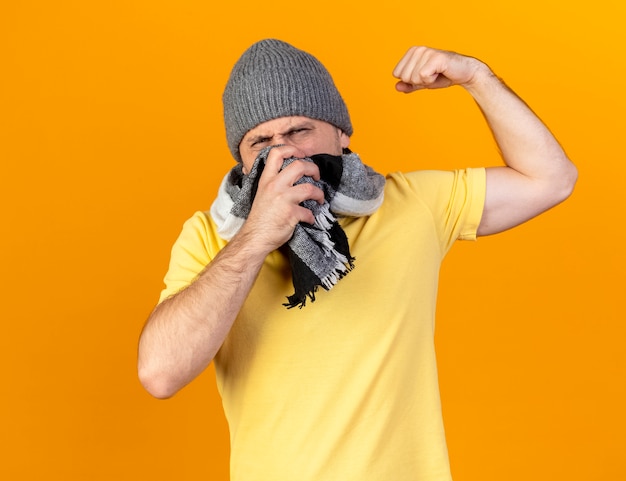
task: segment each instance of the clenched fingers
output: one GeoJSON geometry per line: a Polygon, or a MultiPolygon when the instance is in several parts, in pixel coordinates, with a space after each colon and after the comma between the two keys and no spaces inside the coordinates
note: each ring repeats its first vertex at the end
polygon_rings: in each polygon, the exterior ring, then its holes
{"type": "Polygon", "coordinates": [[[411,47],[402,58],[394,69],[393,75],[400,80],[396,85],[397,89],[402,92],[410,92],[416,90],[427,88],[442,88],[447,87],[453,84],[452,80],[445,75],[448,69],[451,59],[452,53],[420,46],[421,47],[411,47]]]}
{"type": "Polygon", "coordinates": [[[394,76],[400,80],[396,85],[397,90],[406,93],[421,89],[435,89],[458,85],[468,88],[476,82],[478,71],[490,72],[489,68],[482,62],[475,58],[458,54],[454,52],[433,49],[426,47],[411,47],[397,65],[393,72],[394,76]]]}

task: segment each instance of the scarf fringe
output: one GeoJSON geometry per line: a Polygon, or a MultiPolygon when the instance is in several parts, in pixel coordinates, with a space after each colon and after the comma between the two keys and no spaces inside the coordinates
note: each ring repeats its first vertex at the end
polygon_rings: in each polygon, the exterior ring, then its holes
{"type": "Polygon", "coordinates": [[[315,295],[319,286],[323,287],[327,292],[331,289],[354,268],[354,258],[349,258],[344,265],[344,263],[338,261],[335,267],[335,270],[322,279],[308,291],[303,294],[294,293],[293,295],[287,297],[288,302],[282,304],[289,309],[296,307],[300,309],[306,306],[307,297],[313,302],[316,300],[315,295]]]}
{"type": "Polygon", "coordinates": [[[332,225],[336,222],[336,218],[333,215],[330,210],[330,205],[326,203],[321,206],[320,211],[315,217],[315,225],[321,229],[326,230],[330,229],[332,225]]]}

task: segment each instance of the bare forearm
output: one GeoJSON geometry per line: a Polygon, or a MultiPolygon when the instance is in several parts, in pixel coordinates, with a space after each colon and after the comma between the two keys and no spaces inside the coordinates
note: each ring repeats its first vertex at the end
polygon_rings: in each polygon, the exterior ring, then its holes
{"type": "Polygon", "coordinates": [[[145,388],[156,397],[170,397],[206,368],[220,348],[252,287],[267,255],[289,240],[298,222],[312,223],[314,219],[311,211],[299,205],[305,200],[312,199],[322,203],[324,195],[322,190],[309,184],[297,185],[297,180],[306,175],[319,179],[319,170],[313,162],[297,161],[282,169],[284,159],[292,157],[304,157],[305,153],[292,146],[281,146],[273,149],[267,159],[250,214],[239,231],[191,285],[171,298],[164,301],[152,312],[139,339],[138,367],[140,379],[145,388]]]}
{"type": "Polygon", "coordinates": [[[159,398],[170,397],[187,384],[206,368],[221,346],[254,282],[262,264],[265,254],[252,249],[255,243],[247,241],[247,234],[243,233],[231,241],[189,287],[158,305],[148,319],[140,338],[138,360],[138,369],[141,382],[150,393],[159,398]]]}
{"type": "Polygon", "coordinates": [[[477,69],[472,81],[464,86],[473,97],[482,111],[490,127],[502,155],[503,160],[507,166],[532,179],[563,179],[568,171],[573,167],[559,143],[545,125],[523,101],[486,67],[483,63],[481,68],[477,69]]]}
{"type": "Polygon", "coordinates": [[[481,109],[490,127],[502,156],[505,167],[488,169],[486,200],[478,235],[487,235],[503,231],[531,219],[566,199],[572,192],[577,176],[577,171],[556,139],[545,125],[524,102],[488,69],[480,69],[471,84],[465,86],[472,95],[481,109]]]}

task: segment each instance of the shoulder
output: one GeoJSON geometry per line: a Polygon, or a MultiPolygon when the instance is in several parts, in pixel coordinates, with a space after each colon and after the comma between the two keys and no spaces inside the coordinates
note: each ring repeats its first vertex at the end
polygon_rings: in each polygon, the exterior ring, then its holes
{"type": "Polygon", "coordinates": [[[208,211],[196,211],[191,217],[184,222],[181,232],[176,243],[178,246],[190,251],[195,251],[202,250],[211,258],[215,256],[220,249],[228,242],[224,240],[217,234],[217,227],[210,215],[208,211]]]}
{"type": "Polygon", "coordinates": [[[417,222],[429,222],[435,227],[446,251],[450,246],[452,241],[458,239],[475,239],[477,227],[480,221],[484,206],[486,190],[486,174],[484,168],[469,168],[449,171],[435,170],[427,170],[404,173],[398,172],[387,176],[387,187],[385,191],[385,211],[393,215],[404,212],[417,222]]]}
{"type": "Polygon", "coordinates": [[[195,279],[217,254],[226,242],[217,236],[215,224],[206,212],[198,211],[184,222],[180,233],[172,247],[170,256],[169,267],[164,279],[165,287],[161,293],[159,302],[172,295],[192,283],[195,279]]]}
{"type": "Polygon", "coordinates": [[[388,174],[385,193],[387,198],[411,196],[430,202],[437,200],[442,201],[459,196],[465,196],[484,195],[486,187],[486,176],[484,168],[467,168],[456,170],[422,170],[407,172],[396,172],[388,174]]]}

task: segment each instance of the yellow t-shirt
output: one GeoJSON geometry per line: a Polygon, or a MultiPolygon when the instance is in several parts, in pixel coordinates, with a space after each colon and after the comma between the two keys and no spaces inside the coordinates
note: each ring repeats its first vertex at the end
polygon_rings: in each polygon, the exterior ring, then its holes
{"type": "MultiPolygon", "coordinates": [[[[434,345],[434,320],[440,262],[456,239],[475,239],[484,203],[485,169],[468,169],[454,172],[428,171],[388,175],[383,206],[369,217],[339,219],[349,240],[356,267],[330,291],[318,290],[315,303],[308,302],[304,309],[286,309],[282,304],[293,291],[288,263],[279,251],[270,254],[226,341],[214,359],[218,384],[229,425],[231,442],[231,478],[236,481],[347,481],[388,480],[443,481],[451,479],[441,411],[434,345]]],[[[162,299],[188,285],[225,244],[208,214],[198,212],[186,223],[174,247],[162,299]]]]}

